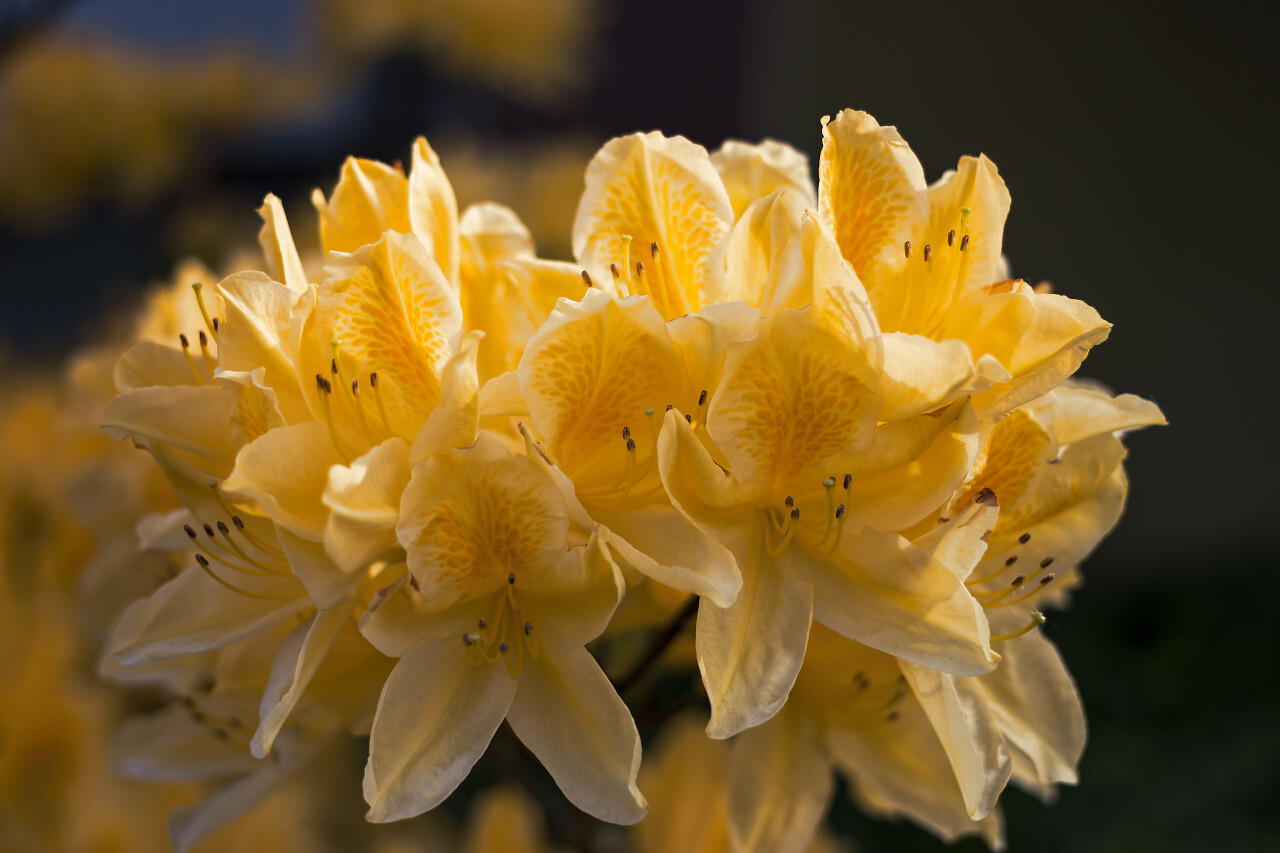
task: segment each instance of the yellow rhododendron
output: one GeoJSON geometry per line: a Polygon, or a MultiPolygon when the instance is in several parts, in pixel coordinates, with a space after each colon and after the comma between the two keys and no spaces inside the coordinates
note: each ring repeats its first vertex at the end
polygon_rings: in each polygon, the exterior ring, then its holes
{"type": "MultiPolygon", "coordinates": [[[[1010,780],[1043,795],[1074,779],[1085,736],[1081,704],[1060,655],[1041,633],[1041,607],[1064,604],[1080,563],[1117,521],[1125,499],[1123,432],[1164,421],[1155,405],[1067,379],[1110,328],[1091,307],[1008,279],[1000,245],[1009,197],[990,160],[969,158],[933,186],[895,130],[849,110],[826,122],[816,191],[804,155],[780,142],[729,142],[713,154],[684,138],[644,132],[608,141],[590,163],[572,231],[573,263],[538,257],[528,230],[510,209],[484,201],[460,211],[441,158],[420,138],[409,168],[349,158],[331,194],[314,193],[323,260],[303,262],[280,200],[268,195],[260,211],[261,271],[238,272],[217,283],[194,264],[152,302],[119,364],[105,430],[149,450],[177,496],[132,518],[142,551],[188,566],[125,610],[100,669],[121,684],[151,684],[173,701],[121,727],[118,762],[136,775],[231,780],[173,826],[179,844],[193,843],[287,780],[368,734],[362,793],[372,823],[413,818],[456,795],[460,809],[522,756],[504,721],[574,806],[593,819],[633,825],[635,849],[774,851],[830,848],[821,824],[839,769],[856,800],[875,814],[907,815],[945,838],[971,833],[1002,843],[998,797],[1010,780]],[[656,731],[661,756],[641,770],[642,737],[656,731]],[[693,703],[710,713],[703,733],[676,711],[693,703]]],[[[525,803],[499,798],[474,809],[463,845],[545,849],[525,803]]]]}

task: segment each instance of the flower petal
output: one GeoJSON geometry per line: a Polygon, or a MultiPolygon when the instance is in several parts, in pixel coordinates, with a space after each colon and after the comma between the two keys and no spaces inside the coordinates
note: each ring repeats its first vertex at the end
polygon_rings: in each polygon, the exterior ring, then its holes
{"type": "Polygon", "coordinates": [[[384,686],[370,738],[370,754],[364,773],[363,792],[370,809],[366,819],[377,823],[413,817],[438,805],[459,785],[482,754],[508,712],[517,691],[517,682],[502,665],[473,665],[458,641],[425,640],[402,657],[384,686]]]}
{"type": "Polygon", "coordinates": [[[459,282],[460,237],[456,197],[437,155],[423,137],[416,139],[413,149],[411,170],[408,180],[408,216],[412,232],[428,249],[449,282],[459,282]]]}
{"type": "Polygon", "coordinates": [[[317,188],[311,197],[319,215],[322,250],[327,255],[331,252],[354,253],[363,246],[377,242],[385,231],[409,232],[408,183],[402,172],[383,163],[371,160],[349,157],[343,164],[339,180],[328,202],[317,188]]]}
{"type": "Polygon", "coordinates": [[[1009,380],[1012,376],[998,361],[986,354],[975,363],[968,347],[962,340],[947,340],[937,341],[918,335],[894,332],[883,335],[884,359],[884,373],[882,377],[884,404],[880,417],[884,421],[899,420],[936,409],[964,396],[968,396],[1009,380]]]}
{"type": "Polygon", "coordinates": [[[268,194],[258,212],[263,221],[258,238],[266,263],[268,273],[275,281],[282,282],[291,290],[300,293],[307,288],[308,282],[280,200],[275,194],[268,194]]]}
{"type": "Polygon", "coordinates": [[[343,572],[352,572],[367,565],[381,554],[397,546],[395,528],[399,518],[400,499],[410,479],[409,448],[402,439],[393,436],[356,460],[350,466],[336,465],[330,468],[322,499],[329,512],[324,532],[324,547],[343,572]]]}
{"type": "Polygon", "coordinates": [[[509,724],[522,742],[540,759],[560,788],[577,807],[599,819],[615,823],[630,824],[641,820],[649,806],[636,783],[641,754],[640,738],[629,711],[597,663],[583,647],[568,645],[553,650],[547,648],[537,661],[528,661],[519,677],[519,687],[508,713],[509,724]]]}
{"type": "Polygon", "coordinates": [[[243,448],[237,457],[235,468],[223,483],[223,491],[227,494],[256,500],[277,524],[315,541],[322,541],[329,512],[323,501],[330,468],[344,462],[335,449],[328,429],[323,422],[310,421],[269,431],[243,448]]]}
{"type": "Polygon", "coordinates": [[[734,140],[726,141],[719,149],[710,155],[710,160],[720,177],[731,200],[735,220],[739,220],[752,203],[778,190],[784,190],[794,195],[801,207],[817,207],[817,197],[810,173],[809,161],[804,153],[787,144],[770,139],[755,144],[734,140]]]}

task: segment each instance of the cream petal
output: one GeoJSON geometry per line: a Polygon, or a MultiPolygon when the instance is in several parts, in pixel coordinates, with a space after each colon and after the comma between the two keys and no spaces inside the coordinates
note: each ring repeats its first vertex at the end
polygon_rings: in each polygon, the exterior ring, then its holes
{"type": "Polygon", "coordinates": [[[728,777],[728,823],[732,849],[741,853],[803,853],[814,838],[832,796],[834,780],[830,766],[812,721],[785,708],[765,724],[743,731],[732,741],[728,777]]]}
{"type": "Polygon", "coordinates": [[[630,566],[667,587],[696,594],[723,608],[731,605],[741,586],[741,576],[731,553],[671,505],[651,504],[643,507],[612,510],[592,509],[593,517],[610,530],[609,543],[630,566]]]}
{"type": "Polygon", "coordinates": [[[317,611],[311,619],[300,624],[278,648],[260,705],[260,723],[251,740],[250,751],[255,758],[264,758],[271,751],[276,739],[308,686],[351,617],[356,607],[356,601],[349,601],[332,609],[317,611]]]}
{"type": "Polygon", "coordinates": [[[1047,397],[1053,413],[1053,428],[1059,444],[1066,445],[1106,433],[1129,430],[1151,425],[1166,424],[1165,418],[1156,404],[1131,394],[1124,394],[1113,397],[1104,391],[1078,383],[1064,382],[1047,397]]]}
{"type": "Polygon", "coordinates": [[[297,595],[287,598],[258,598],[241,595],[219,584],[198,568],[190,567],[160,587],[151,595],[134,603],[121,617],[108,644],[111,653],[118,662],[128,665],[181,656],[221,647],[264,630],[281,622],[310,605],[304,591],[291,578],[254,584],[253,588],[266,594],[283,595],[296,591],[297,595]]]}
{"type": "Polygon", "coordinates": [[[757,482],[743,482],[732,476],[714,460],[710,452],[676,409],[667,412],[658,441],[658,461],[663,484],[673,505],[701,525],[710,526],[740,518],[743,506],[762,505],[768,501],[767,485],[757,482]]]}
{"type": "Polygon", "coordinates": [[[600,636],[608,626],[626,590],[626,584],[619,567],[611,555],[609,547],[614,542],[605,530],[596,527],[586,545],[570,550],[557,569],[555,588],[549,591],[533,590],[522,594],[521,602],[530,612],[530,623],[543,642],[562,643],[578,648],[600,636]]]}
{"type": "Polygon", "coordinates": [[[1012,773],[1012,760],[1003,738],[998,720],[984,699],[977,679],[956,677],[900,660],[903,674],[938,735],[960,786],[966,809],[973,820],[980,820],[989,814],[1012,773]]]}
{"type": "Polygon", "coordinates": [[[366,819],[379,823],[411,817],[434,808],[453,792],[480,758],[510,708],[517,692],[517,682],[502,665],[473,666],[460,641],[426,640],[409,650],[396,666],[384,686],[370,738],[370,755],[364,771],[363,793],[370,808],[366,819]]]}
{"type": "Polygon", "coordinates": [[[322,250],[327,255],[331,252],[354,253],[363,246],[376,242],[385,231],[410,232],[408,183],[402,172],[385,164],[371,160],[349,157],[343,164],[339,180],[328,202],[319,190],[313,191],[312,200],[319,215],[322,250]]]}
{"type": "Polygon", "coordinates": [[[437,155],[425,139],[420,137],[413,146],[411,170],[408,180],[408,216],[412,232],[429,249],[448,281],[459,282],[460,242],[457,203],[454,192],[437,155]]]}
{"type": "Polygon", "coordinates": [[[1003,829],[999,812],[995,811],[978,823],[970,819],[949,763],[935,732],[918,703],[902,703],[896,721],[875,726],[837,728],[826,731],[826,740],[834,761],[850,777],[854,795],[867,812],[887,816],[906,815],[947,841],[969,834],[979,834],[995,849],[1003,849],[1003,829]]]}
{"type": "Polygon", "coordinates": [[[253,770],[258,763],[238,745],[216,735],[209,725],[197,721],[190,708],[175,702],[155,712],[128,717],[116,728],[112,745],[111,768],[114,772],[135,778],[151,781],[170,781],[216,779],[253,770]]]}
{"type": "Polygon", "coordinates": [[[235,468],[221,486],[226,494],[256,500],[277,524],[313,541],[322,541],[329,510],[322,501],[330,468],[345,461],[338,454],[325,423],[311,421],[269,431],[244,447],[237,456],[235,468]]]}
{"type": "Polygon", "coordinates": [[[353,596],[363,576],[357,573],[348,573],[339,568],[328,555],[322,542],[313,541],[296,535],[284,528],[278,528],[278,538],[286,559],[292,572],[304,586],[313,604],[323,610],[339,606],[353,596]]]}
{"type": "MultiPolygon", "coordinates": [[[[526,295],[509,273],[508,259],[534,260],[532,235],[510,208],[491,203],[483,203],[467,207],[460,224],[462,255],[460,270],[460,294],[466,329],[482,331],[488,340],[479,352],[480,377],[486,379],[514,368],[518,363],[523,345],[537,325],[531,319],[526,295]]],[[[579,277],[573,284],[573,296],[580,295],[582,282],[579,277]]]]}
{"type": "Polygon", "coordinates": [[[135,438],[146,444],[155,443],[192,455],[212,474],[226,474],[235,456],[228,427],[232,398],[222,388],[215,386],[151,386],[119,395],[112,401],[104,415],[103,431],[114,439],[135,438]]]}
{"type": "Polygon", "coordinates": [[[632,238],[630,263],[651,260],[650,243],[659,244],[661,277],[663,287],[656,288],[655,305],[667,320],[695,311],[704,303],[704,295],[714,290],[722,268],[723,243],[733,222],[732,204],[704,149],[682,137],[665,137],[656,131],[613,139],[600,149],[587,168],[585,190],[579,205],[573,229],[573,254],[597,281],[605,282],[610,263],[617,263],[626,278],[631,276],[622,237],[632,238]]]}
{"type": "Polygon", "coordinates": [[[434,618],[423,604],[421,596],[412,591],[406,574],[390,585],[376,592],[359,621],[360,632],[379,652],[390,657],[404,657],[412,647],[430,635],[425,629],[425,625],[434,618]]]}
{"type": "Polygon", "coordinates": [[[174,809],[169,818],[169,831],[176,853],[184,853],[218,830],[259,805],[298,772],[314,754],[314,747],[280,752],[284,760],[260,763],[257,770],[222,787],[196,807],[174,809]]]}
{"type": "Polygon", "coordinates": [[[329,512],[324,532],[324,547],[343,572],[354,572],[398,545],[395,534],[401,496],[410,479],[409,447],[402,439],[393,436],[356,460],[349,466],[335,465],[330,470],[322,499],[329,512]]]}
{"type": "Polygon", "coordinates": [[[959,340],[936,341],[919,335],[895,332],[883,335],[884,356],[884,373],[881,380],[885,404],[880,414],[881,421],[895,421],[933,410],[965,396],[969,396],[1009,380],[1012,375],[991,355],[984,355],[975,364],[967,344],[959,340]]]}
{"type": "Polygon", "coordinates": [[[113,378],[118,392],[126,392],[150,386],[181,386],[190,385],[198,378],[198,384],[207,384],[211,379],[205,366],[200,358],[189,359],[179,348],[149,340],[137,340],[120,358],[113,369],[113,378]]]}
{"type": "Polygon", "coordinates": [[[745,211],[753,202],[781,189],[794,195],[801,206],[817,207],[817,197],[810,173],[809,161],[804,153],[787,144],[770,139],[755,144],[736,140],[728,140],[716,151],[710,155],[710,160],[720,177],[731,200],[735,220],[741,219],[745,211]]]}
{"type": "Polygon", "coordinates": [[[733,549],[742,572],[743,585],[733,605],[722,609],[706,600],[700,601],[696,631],[696,645],[699,667],[711,704],[712,716],[706,732],[713,738],[726,738],[771,718],[786,701],[804,658],[814,606],[812,585],[793,577],[768,555],[757,531],[743,536],[733,549]]]}
{"type": "Polygon", "coordinates": [[[811,290],[813,299],[826,321],[839,331],[850,345],[863,351],[871,368],[878,372],[883,369],[884,359],[879,324],[867,293],[853,266],[843,257],[830,226],[810,210],[805,216],[802,227],[803,247],[807,264],[812,274],[811,290]]]}
{"type": "Polygon", "coordinates": [[[280,409],[275,391],[265,385],[265,369],[260,367],[251,372],[218,370],[216,377],[218,384],[230,393],[230,434],[233,447],[237,450],[272,429],[285,426],[286,422],[280,409]]]}
{"type": "Polygon", "coordinates": [[[528,661],[519,676],[519,687],[508,713],[508,721],[519,739],[537,756],[565,795],[579,808],[598,819],[621,824],[632,824],[643,818],[649,806],[636,783],[641,757],[640,738],[628,709],[594,659],[584,648],[569,646],[545,652],[537,661],[528,661]]]}
{"type": "Polygon", "coordinates": [[[276,281],[283,282],[291,290],[300,293],[307,288],[308,282],[286,218],[282,203],[274,194],[268,194],[258,212],[263,221],[263,225],[259,232],[258,240],[265,259],[268,273],[276,281]]]}
{"type": "Polygon", "coordinates": [[[1003,662],[995,671],[976,680],[1013,756],[1014,779],[1042,791],[1057,783],[1076,784],[1076,770],[1086,741],[1086,723],[1078,692],[1057,650],[1038,630],[1002,643],[1003,662]]]}
{"type": "Polygon", "coordinates": [[[854,534],[845,534],[834,557],[819,561],[792,547],[783,553],[797,575],[813,584],[815,620],[857,642],[919,664],[955,674],[974,675],[990,672],[1001,657],[990,650],[988,625],[981,606],[947,567],[898,535],[865,528],[854,534]]]}
{"type": "Polygon", "coordinates": [[[732,342],[754,336],[760,315],[759,311],[741,301],[707,306],[696,314],[687,315],[667,323],[668,330],[692,380],[692,387],[713,394],[721,381],[727,347],[732,342]]]}
{"type": "Polygon", "coordinates": [[[973,501],[947,521],[938,525],[924,535],[913,540],[913,544],[929,553],[933,558],[947,567],[962,582],[968,579],[987,551],[989,537],[997,523],[999,508],[997,496],[993,493],[979,493],[973,501]]]}
{"type": "Polygon", "coordinates": [[[479,380],[477,365],[477,352],[485,333],[481,331],[472,331],[463,336],[456,353],[445,365],[441,374],[441,402],[430,414],[415,438],[409,456],[409,463],[416,463],[441,450],[468,446],[476,442],[480,409],[479,380]]]}
{"type": "Polygon", "coordinates": [[[483,417],[527,417],[529,413],[520,390],[518,371],[512,370],[490,379],[481,387],[478,395],[479,415],[483,417]]]}

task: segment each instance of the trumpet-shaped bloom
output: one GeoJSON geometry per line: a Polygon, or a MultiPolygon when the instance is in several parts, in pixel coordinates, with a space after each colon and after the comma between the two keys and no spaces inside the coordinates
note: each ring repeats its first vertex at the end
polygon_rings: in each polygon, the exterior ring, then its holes
{"type": "Polygon", "coordinates": [[[702,601],[697,626],[698,660],[713,708],[709,733],[722,738],[768,719],[783,704],[800,667],[812,618],[877,648],[945,670],[970,674],[991,670],[996,658],[986,645],[987,627],[980,608],[947,567],[891,531],[913,524],[963,479],[973,454],[976,423],[965,402],[903,423],[878,426],[879,387],[865,351],[851,345],[811,308],[759,320],[751,336],[727,344],[719,384],[712,389],[705,416],[687,420],[673,409],[658,440],[662,480],[674,502],[733,552],[743,577],[742,591],[729,608],[702,601]]]}
{"type": "Polygon", "coordinates": [[[598,537],[572,522],[564,494],[544,469],[524,457],[511,455],[497,440],[484,433],[473,448],[441,452],[418,464],[404,496],[398,535],[408,555],[411,588],[385,598],[364,622],[363,630],[381,651],[400,659],[385,686],[372,731],[364,789],[371,820],[386,822],[435,808],[465,778],[504,718],[577,806],[601,819],[628,824],[641,818],[647,806],[635,783],[641,746],[629,712],[584,645],[603,631],[623,592],[622,576],[598,537]]]}
{"type": "Polygon", "coordinates": [[[1105,339],[1110,328],[1089,305],[1060,296],[1037,292],[1023,282],[1003,279],[1000,241],[1010,197],[992,162],[986,158],[963,157],[956,171],[927,187],[921,165],[893,127],[882,127],[868,114],[847,110],[823,126],[824,145],[820,165],[819,210],[867,290],[885,337],[885,418],[890,419],[934,408],[954,398],[971,393],[980,416],[1005,411],[1044,393],[1075,371],[1091,347],[1105,339]]]}

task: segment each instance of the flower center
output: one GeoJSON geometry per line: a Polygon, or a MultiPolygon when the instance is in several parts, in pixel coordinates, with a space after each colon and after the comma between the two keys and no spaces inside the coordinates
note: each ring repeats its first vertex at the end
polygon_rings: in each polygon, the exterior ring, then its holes
{"type": "Polygon", "coordinates": [[[464,633],[461,638],[473,666],[502,661],[512,675],[519,675],[527,658],[536,661],[540,656],[540,647],[535,637],[533,624],[522,610],[516,590],[516,574],[508,573],[508,584],[493,598],[494,606],[489,615],[480,617],[477,622],[477,631],[464,633]]]}

